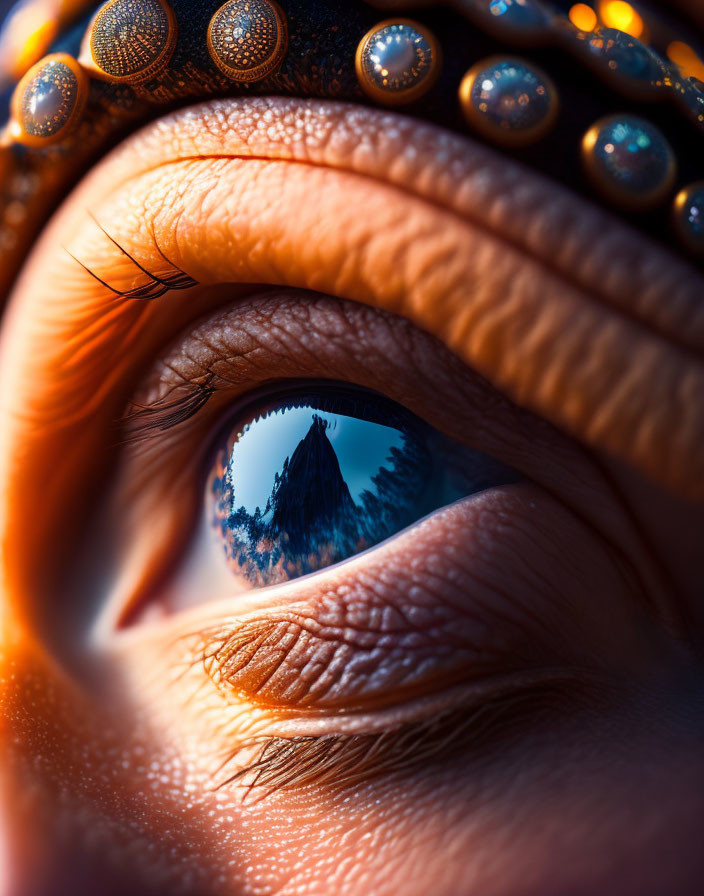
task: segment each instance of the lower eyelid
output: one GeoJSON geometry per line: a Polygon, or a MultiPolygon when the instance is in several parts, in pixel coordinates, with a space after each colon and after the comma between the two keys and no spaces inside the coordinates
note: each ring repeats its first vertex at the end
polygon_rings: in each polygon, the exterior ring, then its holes
{"type": "Polygon", "coordinates": [[[446,762],[453,752],[467,753],[487,745],[501,754],[501,736],[520,736],[539,713],[554,718],[565,705],[573,711],[582,694],[589,694],[593,705],[593,682],[587,677],[562,670],[548,670],[540,674],[515,676],[485,682],[476,688],[458,688],[439,698],[417,701],[391,716],[344,716],[333,719],[301,718],[293,722],[273,723],[242,741],[218,770],[217,787],[243,786],[245,800],[256,787],[255,799],[266,797],[278,790],[296,787],[329,785],[336,790],[385,774],[403,776],[421,769],[427,774],[429,764],[435,760],[446,762]]]}
{"type": "MultiPolygon", "coordinates": [[[[465,593],[467,573],[454,555],[462,512],[458,506],[438,513],[385,547],[376,561],[374,551],[342,567],[321,586],[309,582],[307,599],[298,603],[295,598],[263,615],[243,618],[232,627],[220,626],[204,637],[203,662],[207,674],[222,691],[267,705],[325,710],[382,705],[447,687],[467,677],[474,679],[498,670],[507,672],[512,661],[523,668],[529,660],[516,650],[510,660],[502,644],[496,643],[477,606],[481,599],[471,600],[465,593]],[[410,565],[413,571],[410,580],[404,570],[410,565]],[[426,563],[435,570],[431,575],[426,563]]],[[[502,625],[500,640],[519,644],[502,625]]]]}
{"type": "Polygon", "coordinates": [[[96,645],[109,664],[108,679],[118,683],[121,700],[139,693],[139,705],[148,707],[148,722],[169,739],[185,738],[204,759],[214,786],[221,786],[249,762],[239,753],[253,747],[250,758],[271,739],[379,733],[385,736],[409,723],[430,724],[450,711],[483,706],[496,697],[517,695],[533,686],[562,681],[572,695],[582,682],[619,685],[625,665],[642,656],[641,629],[635,624],[633,596],[607,553],[572,514],[534,485],[523,483],[480,494],[444,509],[366,555],[314,576],[164,619],[110,633],[96,645]],[[242,632],[254,636],[256,651],[236,652],[242,632]],[[233,666],[247,660],[239,677],[233,666]],[[292,637],[282,650],[282,632],[292,637]]]}
{"type": "MultiPolygon", "coordinates": [[[[192,655],[227,700],[238,699],[258,706],[322,711],[375,709],[492,677],[554,669],[617,667],[638,637],[630,632],[629,596],[609,609],[619,634],[616,644],[603,631],[603,613],[607,612],[580,582],[594,575],[606,583],[610,564],[595,545],[585,545],[583,556],[561,565],[554,560],[580,533],[579,524],[531,485],[501,487],[446,508],[374,551],[313,578],[229,603],[229,607],[242,606],[237,616],[230,619],[226,606],[217,607],[220,619],[209,627],[203,619],[200,634],[192,636],[192,655]],[[540,577],[525,568],[520,558],[530,543],[535,565],[551,564],[540,577]],[[543,520],[537,535],[523,521],[533,507],[543,520]]],[[[613,585],[623,592],[624,584],[612,570],[613,585]]]]}

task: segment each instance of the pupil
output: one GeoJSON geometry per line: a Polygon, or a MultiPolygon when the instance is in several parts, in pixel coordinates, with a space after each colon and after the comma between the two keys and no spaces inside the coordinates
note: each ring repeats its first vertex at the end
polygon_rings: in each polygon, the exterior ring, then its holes
{"type": "Polygon", "coordinates": [[[279,583],[325,568],[380,543],[435,510],[490,486],[516,481],[518,475],[492,459],[445,437],[403,408],[372,393],[346,390],[321,391],[282,397],[244,420],[218,452],[211,480],[213,526],[233,572],[257,587],[279,583]]]}

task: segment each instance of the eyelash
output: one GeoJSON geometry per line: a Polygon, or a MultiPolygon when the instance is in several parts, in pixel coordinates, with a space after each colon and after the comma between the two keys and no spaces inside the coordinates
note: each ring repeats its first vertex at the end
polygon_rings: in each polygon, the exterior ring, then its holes
{"type": "MultiPolygon", "coordinates": [[[[194,417],[208,402],[217,390],[215,386],[216,375],[211,369],[203,372],[201,382],[184,379],[183,386],[189,391],[180,398],[170,401],[168,394],[157,403],[150,406],[140,406],[133,401],[125,413],[117,423],[125,435],[120,444],[131,444],[146,440],[151,436],[168,431],[194,417]]],[[[315,383],[321,388],[330,388],[331,382],[315,383]]],[[[390,419],[391,408],[384,419],[387,423],[390,419]]],[[[345,388],[345,383],[337,383],[336,388],[345,388]]],[[[289,382],[285,388],[292,389],[289,382]]]]}
{"type": "Polygon", "coordinates": [[[527,714],[533,719],[541,712],[558,713],[561,701],[567,697],[566,685],[570,688],[569,700],[574,701],[576,682],[564,674],[556,674],[551,680],[535,681],[489,697],[469,708],[456,709],[378,733],[318,735],[287,737],[266,736],[241,744],[228,755],[220,767],[221,772],[235,762],[243,751],[256,751],[253,759],[215,785],[217,791],[236,784],[244,789],[243,800],[258,802],[283,790],[300,789],[311,785],[328,787],[337,791],[387,775],[413,771],[421,766],[425,769],[431,763],[443,762],[457,750],[479,752],[483,749],[496,749],[497,739],[510,736],[515,725],[525,721],[527,714]]]}
{"type": "Polygon", "coordinates": [[[166,432],[194,417],[208,402],[217,389],[212,385],[215,375],[209,371],[202,383],[187,383],[189,390],[187,394],[173,401],[168,401],[168,396],[159,403],[148,407],[141,407],[132,402],[129,409],[118,422],[125,433],[122,444],[133,443],[145,440],[159,432],[166,432]]]}
{"type": "Polygon", "coordinates": [[[92,270],[77,258],[67,249],[65,250],[74,261],[95,280],[112,294],[119,298],[143,301],[152,301],[162,297],[169,292],[190,289],[198,285],[198,281],[189,276],[170,260],[160,248],[153,232],[152,236],[156,250],[168,265],[173,269],[173,273],[166,276],[159,276],[151,272],[141,264],[108,233],[91,212],[87,212],[89,216],[100,230],[107,238],[135,267],[149,278],[149,282],[139,287],[126,291],[117,290],[100,277],[92,270]]]}

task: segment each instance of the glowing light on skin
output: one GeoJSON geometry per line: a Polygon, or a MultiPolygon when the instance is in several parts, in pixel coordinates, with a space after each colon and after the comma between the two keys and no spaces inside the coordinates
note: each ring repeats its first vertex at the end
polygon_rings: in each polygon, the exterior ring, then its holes
{"type": "Polygon", "coordinates": [[[674,41],[667,47],[667,54],[670,60],[676,64],[681,70],[685,77],[696,77],[699,81],[704,81],[704,63],[692,47],[681,41],[674,41]]]}
{"type": "Polygon", "coordinates": [[[608,27],[622,31],[637,39],[643,36],[645,29],[644,21],[637,11],[628,3],[621,0],[608,0],[601,3],[599,9],[600,16],[604,24],[608,27]]]}
{"type": "Polygon", "coordinates": [[[25,8],[20,7],[11,19],[3,41],[9,52],[14,46],[14,60],[5,62],[8,79],[19,79],[29,67],[39,60],[44,53],[46,48],[56,36],[58,29],[58,22],[46,14],[47,10],[43,6],[39,9],[33,7],[25,8]]]}
{"type": "Polygon", "coordinates": [[[584,3],[577,3],[570,8],[569,15],[570,20],[575,27],[583,31],[588,32],[593,31],[597,24],[598,20],[595,12],[591,7],[584,3]]]}
{"type": "Polygon", "coordinates": [[[0,37],[0,90],[20,79],[31,66],[47,53],[50,46],[66,23],[70,21],[79,9],[85,5],[84,0],[36,0],[32,4],[20,5],[13,9],[3,27],[0,37]]]}

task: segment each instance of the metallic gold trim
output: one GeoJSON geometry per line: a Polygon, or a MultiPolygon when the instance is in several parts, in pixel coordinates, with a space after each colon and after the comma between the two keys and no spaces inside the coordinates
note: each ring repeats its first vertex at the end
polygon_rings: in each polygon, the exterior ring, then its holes
{"type": "Polygon", "coordinates": [[[7,137],[27,147],[46,147],[64,139],[81,118],[89,90],[89,79],[77,61],[70,54],[56,53],[45,57],[29,69],[17,86],[11,99],[11,118],[2,142],[7,142],[7,137]],[[27,97],[28,90],[36,89],[43,75],[45,84],[50,86],[56,92],[53,100],[62,102],[67,108],[56,108],[53,118],[45,113],[40,115],[32,127],[31,118],[37,102],[36,97],[27,97]],[[72,76],[68,84],[64,76],[67,68],[72,76]]]}
{"type": "Polygon", "coordinates": [[[114,83],[136,86],[157,77],[166,67],[171,59],[177,42],[177,22],[171,6],[162,0],[110,0],[97,13],[93,19],[84,40],[79,61],[95,77],[114,83]],[[143,24],[151,23],[151,31],[138,30],[135,17],[141,17],[143,24]],[[123,36],[131,28],[133,33],[123,36]]]}
{"type": "Polygon", "coordinates": [[[213,62],[226,76],[236,82],[251,83],[259,81],[270,75],[283,62],[288,46],[288,32],[286,16],[280,6],[273,0],[229,0],[212,16],[207,33],[207,47],[213,62]],[[257,29],[241,37],[234,33],[236,18],[240,14],[249,14],[257,20],[257,29]],[[247,60],[257,53],[259,60],[256,65],[249,65],[247,60]],[[275,32],[267,35],[267,30],[275,32]]]}
{"type": "Polygon", "coordinates": [[[434,34],[423,25],[411,19],[399,18],[382,21],[365,34],[358,46],[355,59],[356,70],[360,85],[368,96],[383,105],[394,106],[410,104],[425,95],[436,83],[442,67],[442,49],[434,34]],[[373,81],[364,65],[364,55],[371,40],[383,30],[393,26],[404,26],[414,29],[423,37],[430,47],[431,64],[429,72],[415,85],[407,89],[395,91],[381,87],[373,81]]]}

